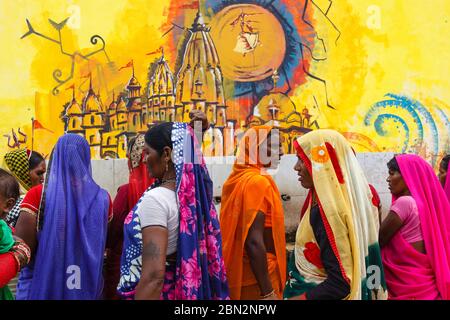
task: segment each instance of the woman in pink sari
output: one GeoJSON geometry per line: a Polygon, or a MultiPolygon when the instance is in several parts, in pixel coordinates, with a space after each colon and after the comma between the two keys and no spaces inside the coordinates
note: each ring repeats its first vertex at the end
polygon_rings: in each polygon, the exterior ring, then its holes
{"type": "Polygon", "coordinates": [[[388,162],[389,174],[387,181],[393,197],[393,202],[390,212],[381,225],[380,232],[380,244],[382,248],[382,256],[386,280],[390,299],[405,300],[450,300],[450,206],[446,196],[432,168],[425,160],[415,155],[398,155],[388,162]]]}
{"type": "Polygon", "coordinates": [[[450,158],[450,154],[447,155],[442,158],[439,169],[439,180],[442,186],[443,187],[449,201],[450,203],[450,175],[446,174],[448,173],[450,158]]]}

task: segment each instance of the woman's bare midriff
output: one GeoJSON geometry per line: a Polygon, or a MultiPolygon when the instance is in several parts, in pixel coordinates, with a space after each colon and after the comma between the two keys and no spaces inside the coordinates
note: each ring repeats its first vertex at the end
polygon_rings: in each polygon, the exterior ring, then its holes
{"type": "Polygon", "coordinates": [[[426,254],[425,245],[424,246],[424,241],[422,240],[423,241],[419,241],[411,243],[410,243],[412,247],[416,250],[421,253],[426,254]]]}

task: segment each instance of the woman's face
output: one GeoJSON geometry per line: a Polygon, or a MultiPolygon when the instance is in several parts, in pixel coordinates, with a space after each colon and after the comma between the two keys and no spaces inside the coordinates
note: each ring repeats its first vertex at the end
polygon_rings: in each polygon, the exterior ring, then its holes
{"type": "Polygon", "coordinates": [[[445,187],[446,180],[447,174],[447,169],[449,168],[443,168],[445,167],[441,164],[439,168],[439,172],[438,177],[440,182],[443,188],[444,187],[445,187]]]}
{"type": "Polygon", "coordinates": [[[294,165],[294,170],[297,171],[299,178],[298,180],[304,188],[308,189],[312,189],[314,186],[313,180],[306,166],[301,158],[297,156],[298,160],[295,166],[294,165]]]}
{"type": "Polygon", "coordinates": [[[395,170],[389,169],[389,175],[386,181],[388,182],[390,193],[395,196],[400,196],[405,194],[409,192],[409,190],[402,176],[399,172],[395,170]]]}
{"type": "Polygon", "coordinates": [[[265,167],[270,168],[276,169],[277,168],[284,153],[283,152],[282,140],[280,134],[279,136],[278,130],[272,130],[270,134],[268,136],[266,143],[263,143],[263,148],[267,147],[267,158],[271,160],[270,161],[269,163],[264,165],[265,167]]]}
{"type": "Polygon", "coordinates": [[[42,184],[44,181],[44,176],[46,172],[46,165],[45,161],[42,161],[39,165],[32,170],[30,170],[30,176],[31,182],[33,187],[37,185],[42,184]]]}
{"type": "Polygon", "coordinates": [[[143,149],[144,159],[144,163],[146,163],[150,176],[155,178],[161,180],[166,172],[166,163],[170,168],[171,151],[170,147],[165,147],[161,156],[158,151],[149,146],[146,142],[143,149]]]}

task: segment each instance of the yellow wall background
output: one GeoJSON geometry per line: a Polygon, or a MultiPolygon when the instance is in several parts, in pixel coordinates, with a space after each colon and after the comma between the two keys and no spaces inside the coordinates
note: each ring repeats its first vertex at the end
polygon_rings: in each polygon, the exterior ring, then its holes
{"type": "MultiPolygon", "coordinates": [[[[334,1],[327,15],[342,33],[336,42],[337,34],[318,9],[328,9],[329,1],[316,0],[313,14],[315,29],[327,45],[327,62],[311,64],[311,70],[327,81],[327,92],[329,100],[336,110],[325,107],[323,84],[310,79],[292,90],[291,99],[299,106],[311,106],[313,93],[321,92],[320,107],[314,115],[322,127],[366,136],[376,145],[379,151],[400,151],[405,137],[394,121],[386,120],[383,125],[388,135],[382,137],[372,125],[364,125],[364,119],[371,106],[384,99],[386,94],[393,93],[419,101],[432,116],[439,135],[439,153],[431,152],[433,130],[424,122],[424,144],[414,150],[428,158],[436,158],[448,151],[449,125],[435,107],[450,117],[450,79],[447,73],[450,68],[450,22],[450,2],[445,0],[348,0],[334,1]]],[[[70,69],[70,58],[61,54],[58,45],[35,36],[19,39],[27,31],[26,18],[39,33],[57,38],[57,32],[48,22],[49,18],[57,22],[71,17],[62,34],[66,51],[87,53],[96,47],[88,41],[93,34],[100,34],[106,40],[106,51],[117,68],[134,59],[136,76],[144,87],[150,58],[144,54],[164,44],[162,38],[171,1],[84,0],[74,1],[41,0],[2,0],[0,4],[0,37],[2,45],[0,52],[0,135],[0,154],[8,150],[4,135],[19,127],[30,136],[31,117],[35,117],[46,127],[56,133],[36,129],[35,144],[38,151],[47,155],[63,130],[63,124],[59,119],[63,104],[70,100],[71,94],[63,85],[57,97],[50,92],[56,84],[52,76],[53,69],[61,69],[65,75],[70,69]]],[[[88,63],[80,59],[75,61],[74,80],[81,82],[80,76],[100,64],[104,67],[109,81],[107,89],[100,87],[100,94],[109,105],[108,90],[125,85],[130,77],[128,70],[108,74],[105,56],[99,53],[88,63]]],[[[417,125],[399,108],[392,108],[393,112],[404,118],[410,129],[411,143],[417,125]]],[[[355,138],[354,144],[358,151],[377,151],[366,145],[355,138]]],[[[173,67],[176,57],[169,50],[166,54],[173,67]]],[[[100,79],[93,79],[94,84],[100,79]]]]}

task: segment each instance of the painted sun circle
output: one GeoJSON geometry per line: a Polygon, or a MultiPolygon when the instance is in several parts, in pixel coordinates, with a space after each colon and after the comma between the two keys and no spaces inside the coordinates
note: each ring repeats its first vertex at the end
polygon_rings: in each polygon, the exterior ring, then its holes
{"type": "Polygon", "coordinates": [[[244,82],[258,81],[271,76],[275,70],[279,68],[284,58],[286,50],[286,42],[283,28],[280,23],[272,13],[266,9],[260,6],[251,4],[240,4],[229,6],[221,10],[214,16],[211,22],[211,35],[215,44],[219,57],[221,67],[224,77],[235,81],[244,82]]]}

